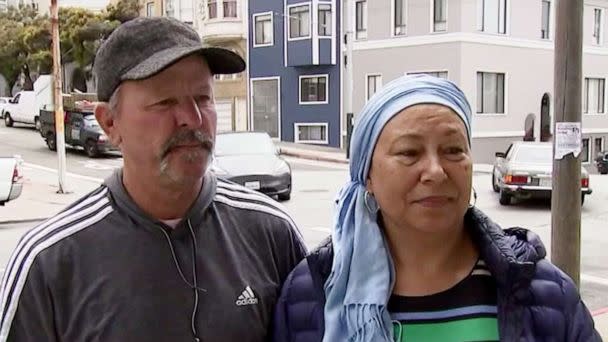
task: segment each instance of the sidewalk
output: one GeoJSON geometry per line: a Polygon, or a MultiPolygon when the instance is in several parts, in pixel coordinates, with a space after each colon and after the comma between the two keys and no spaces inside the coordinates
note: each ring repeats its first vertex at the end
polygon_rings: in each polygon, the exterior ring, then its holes
{"type": "Polygon", "coordinates": [[[57,173],[49,169],[34,167],[25,163],[23,167],[24,181],[24,186],[21,196],[16,199],[5,204],[5,206],[0,206],[0,229],[2,224],[16,223],[42,220],[54,215],[76,200],[100,185],[101,180],[96,180],[86,177],[71,175],[66,176],[66,183],[69,188],[70,193],[66,194],[58,194],[58,177],[57,173]]]}

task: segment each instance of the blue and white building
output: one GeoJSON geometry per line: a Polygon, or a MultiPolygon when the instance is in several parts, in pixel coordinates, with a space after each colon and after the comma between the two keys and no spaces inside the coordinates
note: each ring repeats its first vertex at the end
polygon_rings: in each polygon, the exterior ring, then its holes
{"type": "Polygon", "coordinates": [[[248,71],[249,75],[248,100],[250,128],[257,131],[266,131],[274,138],[285,141],[340,147],[342,130],[341,123],[341,27],[340,22],[341,2],[336,0],[248,0],[249,31],[248,48],[248,71]]]}

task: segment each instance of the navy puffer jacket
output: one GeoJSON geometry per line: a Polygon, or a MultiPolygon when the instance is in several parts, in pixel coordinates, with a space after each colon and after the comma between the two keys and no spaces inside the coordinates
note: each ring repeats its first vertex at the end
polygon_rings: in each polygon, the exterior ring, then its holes
{"type": "MultiPolygon", "coordinates": [[[[512,228],[503,230],[480,211],[474,208],[468,211],[465,217],[465,225],[472,236],[481,256],[495,278],[498,286],[498,310],[499,332],[501,341],[547,341],[564,342],[601,341],[599,334],[595,331],[592,317],[581,299],[577,289],[571,279],[555,266],[545,259],[546,251],[537,235],[523,228],[512,228]]],[[[329,239],[305,259],[292,271],[285,283],[277,305],[273,335],[275,342],[321,342],[324,330],[324,320],[323,313],[325,301],[323,286],[331,270],[333,250],[329,239]]]]}

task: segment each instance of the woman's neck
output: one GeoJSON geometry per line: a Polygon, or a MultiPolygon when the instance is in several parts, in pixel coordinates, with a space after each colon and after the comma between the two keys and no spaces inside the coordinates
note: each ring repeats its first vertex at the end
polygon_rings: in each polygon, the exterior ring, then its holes
{"type": "Polygon", "coordinates": [[[396,280],[393,292],[397,294],[409,296],[422,296],[437,293],[449,289],[468,276],[478,259],[478,253],[469,235],[465,230],[464,224],[444,232],[427,232],[405,227],[389,227],[385,228],[392,257],[394,262],[396,274],[396,280]]]}

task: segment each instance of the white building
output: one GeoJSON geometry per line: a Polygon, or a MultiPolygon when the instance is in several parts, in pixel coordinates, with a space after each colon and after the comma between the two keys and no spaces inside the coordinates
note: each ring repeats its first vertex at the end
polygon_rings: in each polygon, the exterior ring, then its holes
{"type": "MultiPolygon", "coordinates": [[[[541,141],[551,138],[554,114],[553,105],[554,41],[556,0],[448,0],[421,0],[355,0],[355,41],[353,54],[354,72],[354,111],[356,115],[370,96],[385,83],[404,74],[424,72],[446,77],[459,85],[466,94],[473,108],[473,153],[476,162],[492,162],[495,151],[504,151],[511,141],[524,139],[541,141]]],[[[598,151],[606,148],[605,142],[608,137],[608,117],[606,105],[606,79],[608,75],[608,40],[606,34],[608,0],[585,0],[584,11],[583,102],[584,163],[589,163],[598,151]]]]}

